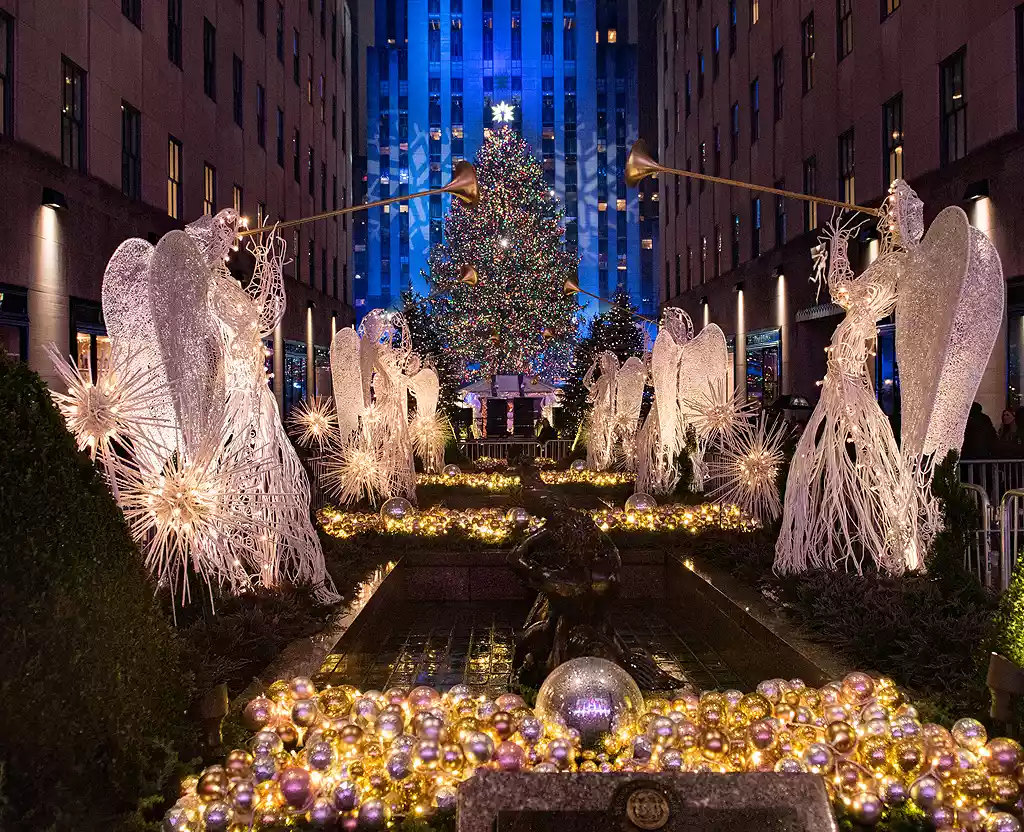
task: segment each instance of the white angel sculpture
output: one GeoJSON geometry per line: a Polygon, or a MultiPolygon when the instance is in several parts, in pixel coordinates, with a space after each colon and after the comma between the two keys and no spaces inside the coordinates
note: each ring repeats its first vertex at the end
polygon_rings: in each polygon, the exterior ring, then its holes
{"type": "MultiPolygon", "coordinates": [[[[717,324],[709,324],[694,338],[691,320],[681,309],[665,309],[660,329],[651,354],[651,374],[654,386],[654,404],[637,438],[637,490],[654,494],[671,492],[680,477],[674,460],[687,449],[687,435],[699,414],[691,403],[710,390],[724,390],[728,372],[728,350],[725,335],[717,324]]],[[[707,443],[695,435],[696,444],[690,455],[695,485],[700,488],[704,478],[703,454],[707,443]]]]}
{"type": "Polygon", "coordinates": [[[598,471],[608,470],[612,465],[615,419],[616,376],[619,370],[619,359],[613,351],[603,351],[592,363],[583,379],[583,385],[588,391],[588,402],[592,405],[587,421],[587,468],[598,471]],[[595,381],[594,375],[599,369],[599,375],[595,381]]]}
{"type": "Polygon", "coordinates": [[[235,592],[258,584],[275,586],[284,580],[311,584],[321,600],[337,599],[309,514],[308,482],[284,433],[274,399],[267,388],[262,341],[284,313],[284,293],[280,270],[285,249],[275,235],[252,245],[258,268],[247,292],[238,285],[222,265],[236,241],[239,218],[228,209],[165,235],[155,247],[142,240],[129,240],[116,250],[105,272],[102,291],[104,312],[118,376],[104,381],[111,399],[148,396],[149,417],[121,425],[119,453],[109,455],[108,477],[134,537],[145,550],[147,564],[160,582],[188,597],[189,575],[235,592]],[[145,378],[146,385],[128,385],[132,378],[145,378]]]}

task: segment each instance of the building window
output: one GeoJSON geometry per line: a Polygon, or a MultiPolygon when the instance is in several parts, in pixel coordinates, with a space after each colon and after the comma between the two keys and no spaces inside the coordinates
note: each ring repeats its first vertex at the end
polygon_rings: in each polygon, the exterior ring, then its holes
{"type": "Polygon", "coordinates": [[[738,14],[737,5],[737,0],[729,0],[729,51],[730,55],[735,54],[737,45],[738,14]]]}
{"type": "Polygon", "coordinates": [[[837,0],[837,42],[838,60],[841,60],[851,52],[853,47],[853,24],[852,20],[853,0],[837,0]]]}
{"type": "Polygon", "coordinates": [[[121,108],[122,114],[122,193],[133,200],[141,199],[141,113],[130,105],[122,102],[121,108]]]}
{"type": "Polygon", "coordinates": [[[203,69],[204,89],[205,95],[216,101],[216,30],[209,20],[204,18],[203,41],[203,69]]]}
{"type": "Polygon", "coordinates": [[[881,0],[881,18],[884,20],[899,8],[901,0],[881,0]]]}
{"type": "Polygon", "coordinates": [[[168,58],[175,65],[181,68],[182,64],[182,0],[168,0],[167,6],[168,14],[168,58]]]}
{"type": "Polygon", "coordinates": [[[719,75],[720,65],[719,56],[720,58],[720,29],[718,25],[714,25],[712,33],[712,70],[713,80],[717,79],[719,75]]]}
{"type": "Polygon", "coordinates": [[[1016,6],[1015,15],[1016,47],[1017,93],[1017,118],[1018,130],[1024,129],[1024,3],[1016,6]]]}
{"type": "Polygon", "coordinates": [[[707,236],[701,236],[700,241],[700,282],[703,286],[707,281],[707,272],[706,268],[707,264],[707,236]]]}
{"type": "Polygon", "coordinates": [[[285,150],[284,152],[285,141],[284,114],[282,108],[277,108],[276,115],[276,157],[278,166],[283,168],[284,164],[285,150]]]}
{"type": "Polygon", "coordinates": [[[265,0],[256,0],[256,23],[258,32],[262,35],[265,35],[265,0]]]}
{"type": "Polygon", "coordinates": [[[805,93],[812,89],[814,84],[814,69],[815,52],[814,29],[814,16],[812,11],[803,21],[801,25],[802,82],[802,91],[805,93]]]}
{"type": "MultiPolygon", "coordinates": [[[[707,174],[707,161],[706,142],[700,142],[698,147],[699,153],[699,174],[707,174]]],[[[705,186],[705,180],[698,180],[698,186],[699,192],[703,193],[705,186]]]]}
{"type": "Polygon", "coordinates": [[[244,212],[243,203],[243,188],[235,183],[232,187],[232,202],[234,210],[238,216],[242,216],[244,212]]]}
{"type": "Polygon", "coordinates": [[[886,189],[893,180],[903,178],[903,109],[902,94],[897,94],[883,106],[883,144],[885,152],[883,162],[885,171],[883,185],[886,189]]]}
{"type": "Polygon", "coordinates": [[[63,77],[63,93],[61,126],[62,148],[62,162],[73,169],[84,172],[86,168],[86,144],[85,121],[86,95],[86,73],[64,57],[62,61],[63,77]]]}
{"type": "Polygon", "coordinates": [[[13,19],[0,11],[0,135],[7,135],[11,133],[13,120],[13,19]]]}
{"type": "Polygon", "coordinates": [[[266,120],[265,97],[265,91],[262,84],[257,83],[256,88],[256,114],[257,142],[260,147],[265,148],[266,140],[266,120]]]}
{"type": "Polygon", "coordinates": [[[704,93],[705,64],[703,51],[698,51],[697,58],[697,93],[698,99],[702,98],[704,93]]]}
{"type": "Polygon", "coordinates": [[[121,4],[122,8],[122,14],[137,27],[141,28],[141,0],[122,0],[121,4]]]}
{"type": "Polygon", "coordinates": [[[315,287],[315,243],[311,235],[308,241],[307,252],[308,250],[308,270],[310,286],[315,287]]]}
{"type": "Polygon", "coordinates": [[[450,35],[450,56],[453,61],[461,61],[463,58],[463,37],[462,22],[461,18],[453,18],[450,35]]]}
{"type": "Polygon", "coordinates": [[[233,92],[233,115],[236,126],[243,127],[243,62],[237,55],[233,55],[232,70],[233,92]]]}
{"type": "Polygon", "coordinates": [[[759,80],[755,78],[750,87],[750,138],[751,144],[755,143],[759,138],[759,80]]]}
{"type": "Polygon", "coordinates": [[[182,146],[180,141],[169,135],[168,146],[168,172],[167,195],[167,210],[170,217],[176,219],[181,219],[183,214],[182,207],[182,146]]]}
{"type": "Polygon", "coordinates": [[[680,254],[676,254],[675,259],[675,294],[678,295],[682,293],[682,264],[681,262],[682,258],[680,254]]]}
{"type": "MultiPolygon", "coordinates": [[[[803,161],[803,193],[809,195],[816,195],[816,158],[813,156],[803,161]]],[[[817,203],[810,201],[804,201],[804,231],[810,231],[817,228],[817,203]]]]}
{"type": "Polygon", "coordinates": [[[550,59],[553,58],[554,42],[553,25],[553,21],[545,19],[542,23],[542,28],[541,32],[542,38],[542,57],[550,59]]]}
{"type": "Polygon", "coordinates": [[[203,210],[204,214],[212,216],[215,212],[216,200],[216,169],[208,163],[204,163],[204,189],[203,210]]]}
{"type": "Polygon", "coordinates": [[[941,162],[945,164],[962,158],[966,152],[966,107],[965,84],[965,47],[940,64],[940,97],[941,107],[940,140],[941,162]]]}
{"type": "Polygon", "coordinates": [[[759,20],[759,0],[750,0],[750,19],[751,25],[757,24],[759,20]]]}
{"type": "Polygon", "coordinates": [[[782,119],[784,98],[783,92],[784,74],[784,61],[783,50],[780,49],[773,57],[773,96],[774,120],[778,121],[782,119]]]}
{"type": "MultiPolygon", "coordinates": [[[[692,184],[693,180],[689,177],[685,177],[685,191],[686,205],[690,205],[692,201],[692,184]]],[[[676,196],[677,214],[679,213],[678,208],[678,196],[679,192],[678,187],[678,176],[673,179],[676,183],[676,196]]],[[[686,170],[692,170],[692,157],[687,157],[686,162],[686,170]]]]}
{"type": "Polygon", "coordinates": [[[718,177],[721,172],[721,153],[720,130],[719,125],[713,125],[713,174],[718,177]]]}
{"type": "Polygon", "coordinates": [[[692,90],[691,75],[688,70],[685,75],[684,88],[684,104],[685,116],[689,117],[691,113],[691,96],[692,90]]]}
{"type": "Polygon", "coordinates": [[[297,128],[293,134],[293,178],[296,183],[301,183],[300,162],[300,133],[297,128]]]}
{"type": "Polygon", "coordinates": [[[331,24],[331,49],[332,59],[337,59],[338,35],[338,29],[337,12],[336,7],[332,9],[331,24]]]}
{"type": "Polygon", "coordinates": [[[297,29],[293,29],[293,45],[292,68],[293,82],[297,87],[300,82],[300,60],[299,33],[297,29]]]}
{"type": "Polygon", "coordinates": [[[278,60],[283,63],[284,59],[284,4],[283,0],[278,0],[276,18],[276,32],[275,39],[276,53],[278,60]]]}
{"type": "Polygon", "coordinates": [[[751,256],[755,259],[760,256],[761,250],[761,198],[752,198],[751,203],[751,256]]]}
{"type": "Polygon", "coordinates": [[[309,53],[307,63],[307,103],[312,104],[313,100],[313,58],[312,53],[309,53]]]}
{"type": "Polygon", "coordinates": [[[735,163],[738,159],[738,155],[740,120],[738,102],[733,102],[730,111],[730,161],[735,163]]]}
{"type": "Polygon", "coordinates": [[[332,138],[337,139],[338,115],[337,96],[332,94],[332,107],[331,112],[332,116],[331,120],[332,138]]]}
{"type": "Polygon", "coordinates": [[[739,214],[732,214],[732,268],[739,268],[739,214]]]}
{"type": "Polygon", "coordinates": [[[320,179],[321,203],[321,211],[327,211],[327,181],[326,164],[321,162],[320,179]]]}
{"type": "Polygon", "coordinates": [[[314,187],[314,150],[312,145],[308,145],[307,162],[307,188],[309,196],[313,196],[315,192],[314,187]]]}
{"type": "Polygon", "coordinates": [[[686,250],[686,284],[688,288],[692,287],[693,264],[694,258],[693,249],[691,245],[687,245],[686,250]]]}
{"type": "MultiPolygon", "coordinates": [[[[787,217],[785,207],[785,198],[780,195],[775,195],[775,248],[781,248],[786,244],[787,238],[787,217]]],[[[780,180],[775,183],[775,187],[780,190],[785,189],[785,184],[784,180],[780,180]]]]}
{"type": "Polygon", "coordinates": [[[320,0],[319,19],[321,39],[326,39],[326,0],[320,0]]]}
{"type": "Polygon", "coordinates": [[[840,200],[852,204],[856,202],[855,193],[855,165],[854,142],[854,131],[853,128],[840,135],[838,144],[839,150],[839,184],[840,200]]]}

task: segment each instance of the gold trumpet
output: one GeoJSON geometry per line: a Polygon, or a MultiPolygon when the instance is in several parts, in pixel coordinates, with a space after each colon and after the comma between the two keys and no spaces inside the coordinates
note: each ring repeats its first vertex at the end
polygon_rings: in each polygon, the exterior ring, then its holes
{"type": "Polygon", "coordinates": [[[238,238],[286,228],[333,217],[363,211],[397,202],[403,202],[428,196],[445,193],[453,195],[466,205],[472,207],[479,203],[479,187],[475,168],[470,162],[463,160],[456,164],[451,179],[445,186],[413,194],[396,196],[368,203],[354,205],[293,220],[285,221],[239,232],[238,238]]]}
{"type": "MultiPolygon", "coordinates": [[[[612,304],[615,302],[582,289],[576,280],[569,278],[563,283],[563,291],[564,295],[584,294],[585,295],[606,303],[612,304]]],[[[658,323],[654,320],[633,311],[632,315],[637,318],[652,323],[658,323]]]]}
{"type": "Polygon", "coordinates": [[[477,271],[472,265],[465,264],[460,267],[460,273],[459,282],[467,285],[474,288],[479,282],[479,275],[477,271]]]}
{"type": "Polygon", "coordinates": [[[766,186],[762,186],[736,180],[684,170],[665,167],[655,161],[644,139],[638,139],[632,147],[626,161],[624,178],[628,187],[636,187],[644,178],[661,173],[666,173],[739,188],[855,211],[875,216],[881,216],[882,212],[878,209],[814,196],[766,186]]]}

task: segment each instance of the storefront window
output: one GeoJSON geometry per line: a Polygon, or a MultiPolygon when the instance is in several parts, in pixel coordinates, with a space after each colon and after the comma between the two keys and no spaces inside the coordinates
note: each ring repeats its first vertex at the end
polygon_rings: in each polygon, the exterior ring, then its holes
{"type": "Polygon", "coordinates": [[[4,352],[14,360],[27,360],[28,336],[27,290],[19,287],[8,287],[0,284],[0,352],[4,352]]]}
{"type": "Polygon", "coordinates": [[[284,390],[284,412],[286,416],[298,402],[306,397],[306,372],[307,366],[305,345],[300,342],[286,341],[284,367],[285,371],[284,390]]]}
{"type": "Polygon", "coordinates": [[[726,393],[728,397],[732,397],[735,392],[735,336],[731,335],[727,337],[727,349],[728,359],[726,385],[726,393]]]}
{"type": "Polygon", "coordinates": [[[332,395],[332,383],[329,348],[315,345],[314,350],[315,357],[314,362],[316,379],[315,380],[317,396],[328,396],[332,395]]]}
{"type": "Polygon", "coordinates": [[[1024,310],[1017,310],[1011,309],[1008,315],[1007,342],[1007,399],[1009,408],[1015,409],[1024,404],[1024,362],[1022,362],[1022,350],[1024,350],[1024,310]]]}
{"type": "Polygon", "coordinates": [[[899,380],[895,348],[895,325],[889,322],[883,322],[877,329],[875,368],[875,393],[881,409],[892,419],[899,412],[899,380]]]}
{"type": "Polygon", "coordinates": [[[73,341],[77,365],[83,376],[87,376],[95,382],[99,373],[107,369],[109,363],[111,350],[110,340],[107,336],[100,303],[71,299],[71,321],[73,329],[73,341]]]}
{"type": "Polygon", "coordinates": [[[773,402],[780,395],[781,369],[780,329],[752,331],[746,335],[746,374],[748,399],[756,399],[764,406],[773,402]]]}

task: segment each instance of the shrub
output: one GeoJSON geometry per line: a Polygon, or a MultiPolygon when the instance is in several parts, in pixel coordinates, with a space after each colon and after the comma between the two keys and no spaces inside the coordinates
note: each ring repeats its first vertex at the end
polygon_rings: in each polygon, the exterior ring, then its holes
{"type": "Polygon", "coordinates": [[[185,712],[191,699],[191,683],[180,641],[160,608],[119,509],[87,456],[78,451],[42,381],[24,365],[0,355],[0,513],[0,629],[5,639],[0,669],[0,755],[10,829],[116,829],[143,799],[170,784],[177,750],[193,739],[185,712]]]}

